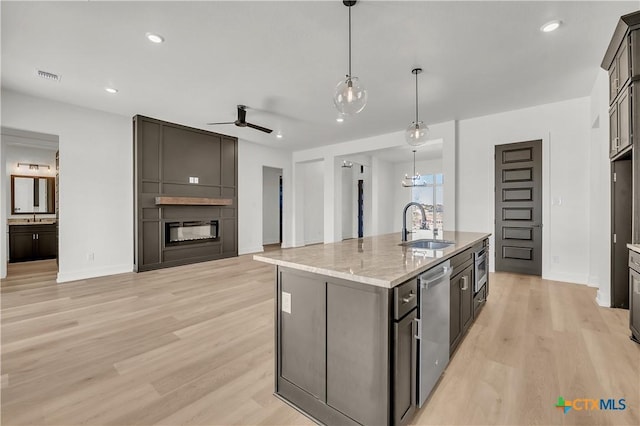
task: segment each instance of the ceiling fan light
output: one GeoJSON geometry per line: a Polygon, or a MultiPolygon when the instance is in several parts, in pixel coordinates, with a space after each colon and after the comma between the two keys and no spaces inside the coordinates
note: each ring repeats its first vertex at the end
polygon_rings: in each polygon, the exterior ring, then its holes
{"type": "Polygon", "coordinates": [[[367,101],[367,91],[361,84],[358,77],[348,77],[344,80],[340,81],[336,87],[334,98],[334,103],[337,109],[341,114],[348,115],[356,114],[362,111],[366,105],[367,101]]]}
{"type": "Polygon", "coordinates": [[[427,142],[428,138],[429,130],[427,126],[421,121],[415,122],[414,120],[407,128],[405,132],[405,138],[407,143],[411,146],[417,147],[423,145],[427,142]]]}

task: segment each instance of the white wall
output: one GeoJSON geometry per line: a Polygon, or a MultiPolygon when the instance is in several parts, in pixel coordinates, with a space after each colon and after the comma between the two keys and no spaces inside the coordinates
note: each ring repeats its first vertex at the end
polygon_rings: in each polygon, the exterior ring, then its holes
{"type": "MultiPolygon", "coordinates": [[[[130,118],[34,97],[2,89],[2,120],[3,126],[24,130],[58,135],[60,153],[59,282],[133,271],[133,243],[132,126],[130,118]],[[89,260],[91,252],[94,260],[89,260]]],[[[6,253],[3,254],[2,262],[6,261],[6,253]]]]}
{"type": "Polygon", "coordinates": [[[590,148],[591,156],[588,168],[590,172],[589,213],[589,231],[590,239],[589,254],[590,264],[588,284],[599,288],[596,301],[602,306],[610,307],[610,226],[611,220],[610,199],[609,125],[608,105],[609,93],[608,72],[600,70],[590,96],[590,121],[591,133],[590,148]]]}
{"type": "Polygon", "coordinates": [[[263,169],[263,201],[262,214],[263,228],[263,245],[270,244],[280,243],[280,231],[279,183],[280,177],[282,174],[282,169],[269,167],[264,166],[263,169]]]}
{"type": "MultiPolygon", "coordinates": [[[[341,170],[342,159],[348,159],[351,155],[367,153],[378,150],[406,145],[404,131],[400,131],[356,140],[293,152],[293,160],[296,171],[305,167],[300,165],[312,161],[324,161],[324,243],[331,243],[342,239],[342,174],[341,170]]],[[[442,171],[448,175],[444,185],[445,205],[449,206],[444,215],[444,229],[456,229],[456,140],[456,126],[454,121],[430,125],[430,137],[434,140],[439,139],[443,141],[442,171]]],[[[375,235],[388,232],[389,227],[397,221],[401,213],[401,206],[394,211],[391,205],[378,210],[381,205],[395,198],[395,184],[389,184],[387,180],[382,179],[381,175],[389,176],[394,173],[383,159],[379,164],[381,176],[373,165],[371,171],[371,195],[367,198],[371,200],[373,213],[369,215],[371,222],[369,226],[370,234],[365,227],[365,235],[375,235]]],[[[294,216],[299,217],[304,208],[304,185],[296,178],[294,216]]],[[[299,234],[303,232],[304,224],[297,223],[294,227],[294,240],[299,245],[303,244],[299,234]]],[[[369,158],[372,165],[381,160],[369,158]]],[[[399,185],[399,179],[395,182],[399,185]]]]}
{"type": "MultiPolygon", "coordinates": [[[[0,278],[4,279],[7,274],[8,248],[8,235],[7,216],[7,210],[4,208],[0,208],[0,274],[0,278]]],[[[0,140],[0,178],[3,182],[0,182],[0,200],[6,200],[9,189],[4,181],[7,171],[5,159],[5,144],[0,140]]],[[[1,112],[1,106],[0,108],[0,114],[1,112]]]]}
{"type": "Polygon", "coordinates": [[[293,215],[292,204],[293,196],[291,158],[291,153],[287,151],[263,146],[240,139],[238,145],[238,233],[239,237],[238,246],[239,255],[263,251],[263,222],[262,218],[263,206],[263,166],[282,170],[283,184],[283,248],[292,246],[292,234],[290,230],[293,222],[293,215]]]}
{"type": "MultiPolygon", "coordinates": [[[[60,201],[59,282],[133,271],[133,180],[132,127],[131,118],[38,98],[7,90],[2,90],[2,122],[5,127],[59,135],[60,165],[60,201]],[[93,253],[93,260],[89,260],[89,253],[93,253]]],[[[240,140],[238,144],[238,249],[240,254],[262,251],[263,226],[262,219],[262,190],[263,166],[283,169],[283,192],[284,212],[283,247],[292,246],[293,206],[291,152],[275,149],[240,140]]],[[[1,200],[7,197],[4,181],[6,171],[4,143],[2,146],[1,200]]],[[[1,255],[2,273],[6,277],[6,233],[2,233],[1,255]]],[[[6,223],[6,211],[2,208],[2,223],[6,223]]]]}
{"type": "Polygon", "coordinates": [[[324,162],[320,161],[315,161],[302,164],[302,173],[298,182],[302,183],[304,194],[303,213],[304,235],[304,245],[323,242],[324,234],[324,216],[325,212],[324,203],[324,162]]]}
{"type": "Polygon", "coordinates": [[[357,237],[357,232],[354,237],[353,227],[355,222],[357,227],[357,206],[354,202],[354,198],[357,203],[357,192],[353,185],[354,168],[359,166],[354,165],[351,167],[342,167],[342,238],[347,239],[357,237]]]}
{"type": "Polygon", "coordinates": [[[373,156],[371,169],[372,193],[371,198],[372,202],[371,215],[371,235],[378,235],[390,233],[395,231],[394,219],[401,215],[395,203],[389,201],[394,198],[400,184],[395,175],[395,169],[394,164],[373,156]]]}
{"type": "Polygon", "coordinates": [[[542,273],[544,278],[579,283],[588,283],[590,258],[587,253],[590,242],[589,199],[590,171],[589,167],[590,149],[589,97],[572,100],[461,121],[458,123],[457,206],[458,229],[464,231],[477,231],[494,232],[494,145],[541,139],[543,146],[543,250],[542,273]]]}

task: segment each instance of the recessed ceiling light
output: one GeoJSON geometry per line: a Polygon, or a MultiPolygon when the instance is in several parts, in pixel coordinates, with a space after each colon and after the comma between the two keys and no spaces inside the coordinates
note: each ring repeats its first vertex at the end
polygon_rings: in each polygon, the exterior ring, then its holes
{"type": "Polygon", "coordinates": [[[115,94],[119,91],[117,89],[110,87],[105,87],[105,91],[111,94],[115,94]]]}
{"type": "Polygon", "coordinates": [[[554,31],[559,28],[559,27],[562,23],[562,21],[558,20],[553,20],[541,26],[540,30],[547,33],[550,32],[554,31]]]}
{"type": "Polygon", "coordinates": [[[151,33],[146,33],[146,36],[148,40],[154,43],[159,43],[157,44],[164,42],[164,38],[161,36],[157,34],[151,33]]]}
{"type": "Polygon", "coordinates": [[[279,131],[276,135],[277,138],[282,139],[283,137],[283,136],[279,131]]]}
{"type": "Polygon", "coordinates": [[[344,118],[342,117],[337,117],[336,120],[339,124],[340,123],[344,122],[344,118]]]}

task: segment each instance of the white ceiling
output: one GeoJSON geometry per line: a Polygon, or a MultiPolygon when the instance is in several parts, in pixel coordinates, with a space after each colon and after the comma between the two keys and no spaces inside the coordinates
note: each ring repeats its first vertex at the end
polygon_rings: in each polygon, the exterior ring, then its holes
{"type": "MultiPolygon", "coordinates": [[[[413,161],[413,150],[416,149],[416,160],[418,161],[435,160],[441,160],[443,155],[443,140],[441,139],[429,140],[425,145],[418,148],[417,149],[405,144],[396,147],[374,150],[361,154],[380,158],[392,163],[404,163],[413,161]]],[[[349,156],[345,156],[347,159],[349,156]]]]}
{"type": "Polygon", "coordinates": [[[334,87],[347,70],[347,7],[336,1],[137,2],[40,2],[2,1],[2,86],[13,90],[128,116],[140,114],[232,135],[269,146],[301,149],[402,130],[414,117],[414,78],[410,70],[419,65],[426,71],[420,75],[420,118],[429,124],[467,118],[589,95],[601,60],[620,15],[640,9],[640,2],[589,1],[505,2],[360,1],[353,9],[353,74],[360,78],[369,91],[369,103],[362,113],[338,125],[332,99],[334,87]],[[271,135],[232,126],[207,127],[206,122],[235,120],[236,104],[249,105],[248,121],[277,130],[271,135]],[[546,34],[539,30],[542,23],[559,18],[565,23],[557,32],[546,34]],[[35,77],[36,68],[62,75],[58,84],[35,77]],[[167,42],[156,46],[145,39],[147,31],[163,35],[167,42]],[[120,92],[113,96],[104,91],[104,86],[115,86],[120,92]],[[284,139],[276,139],[275,132],[282,131],[284,139]]]}

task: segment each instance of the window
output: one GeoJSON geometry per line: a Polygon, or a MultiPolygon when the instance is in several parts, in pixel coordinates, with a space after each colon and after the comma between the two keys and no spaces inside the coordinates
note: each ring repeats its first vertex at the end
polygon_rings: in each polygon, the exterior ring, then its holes
{"type": "MultiPolygon", "coordinates": [[[[412,188],[412,201],[420,203],[424,207],[427,218],[427,229],[432,230],[437,227],[439,235],[442,235],[443,225],[443,173],[420,176],[420,180],[415,183],[424,184],[424,186],[417,186],[412,188]]],[[[414,229],[419,229],[421,224],[422,219],[420,211],[414,207],[412,215],[412,223],[414,229]]]]}

